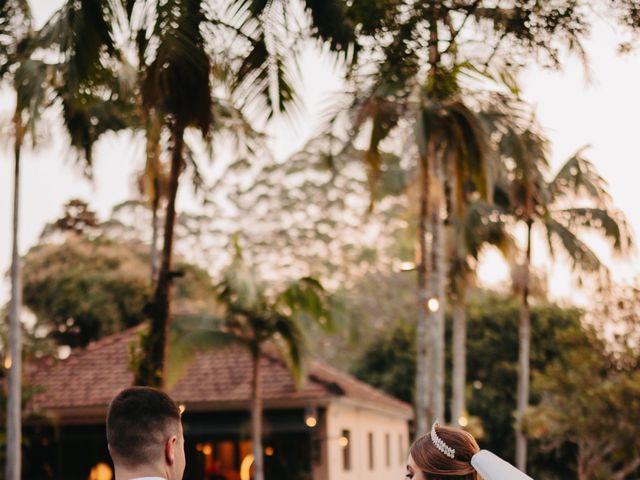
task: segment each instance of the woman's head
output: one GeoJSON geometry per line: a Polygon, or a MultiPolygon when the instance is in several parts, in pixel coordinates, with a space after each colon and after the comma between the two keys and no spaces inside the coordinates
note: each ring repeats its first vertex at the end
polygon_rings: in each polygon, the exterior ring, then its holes
{"type": "Polygon", "coordinates": [[[435,437],[430,433],[421,437],[414,442],[410,450],[407,476],[413,480],[475,480],[479,478],[471,464],[471,459],[480,449],[473,436],[465,431],[459,429],[441,426],[434,426],[435,437]],[[453,458],[446,453],[450,453],[445,446],[454,451],[453,458]],[[436,445],[438,437],[442,441],[439,449],[436,445]]]}

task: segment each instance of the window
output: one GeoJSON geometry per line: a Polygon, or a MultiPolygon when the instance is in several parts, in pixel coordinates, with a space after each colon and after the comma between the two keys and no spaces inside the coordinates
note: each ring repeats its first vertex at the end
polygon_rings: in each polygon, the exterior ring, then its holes
{"type": "Polygon", "coordinates": [[[391,445],[390,434],[386,433],[388,434],[385,434],[385,448],[386,466],[388,469],[391,465],[391,454],[390,449],[391,451],[391,445]]]}
{"type": "Polygon", "coordinates": [[[369,462],[369,469],[372,470],[374,469],[374,446],[373,433],[370,432],[368,435],[368,440],[369,462]]]}
{"type": "Polygon", "coordinates": [[[339,443],[342,448],[343,470],[347,471],[351,471],[351,447],[350,430],[343,430],[340,438],[339,443]]]}

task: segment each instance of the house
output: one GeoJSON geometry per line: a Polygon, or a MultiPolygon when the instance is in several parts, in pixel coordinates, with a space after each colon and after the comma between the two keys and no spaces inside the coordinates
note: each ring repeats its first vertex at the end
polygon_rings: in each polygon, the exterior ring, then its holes
{"type": "MultiPolygon", "coordinates": [[[[412,407],[316,360],[308,364],[305,384],[297,388],[294,379],[284,364],[276,355],[266,354],[261,361],[265,413],[264,418],[265,472],[267,480],[387,480],[402,477],[409,443],[408,422],[412,416],[412,407]]],[[[25,453],[24,479],[95,480],[111,480],[112,470],[106,445],[104,422],[109,401],[122,389],[132,385],[133,376],[129,368],[130,344],[136,340],[141,329],[135,328],[100,340],[72,353],[67,359],[30,365],[26,370],[26,382],[37,389],[28,405],[28,411],[43,414],[45,419],[30,421],[25,428],[29,440],[25,453]]],[[[251,360],[247,352],[238,346],[229,346],[221,349],[197,353],[179,380],[168,392],[184,408],[183,417],[187,463],[184,480],[249,480],[251,457],[249,402],[250,398],[251,360]]]]}

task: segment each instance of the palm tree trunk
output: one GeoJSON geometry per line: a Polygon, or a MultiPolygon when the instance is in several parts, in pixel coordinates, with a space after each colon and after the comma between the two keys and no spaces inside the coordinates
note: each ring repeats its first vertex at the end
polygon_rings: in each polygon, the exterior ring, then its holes
{"type": "Polygon", "coordinates": [[[519,339],[519,357],[518,380],[517,399],[516,422],[516,467],[522,471],[526,471],[527,455],[527,440],[525,435],[523,422],[529,400],[530,366],[530,340],[531,334],[529,300],[529,283],[531,255],[531,242],[532,220],[527,220],[527,244],[526,257],[524,267],[524,277],[522,293],[522,302],[520,310],[519,339]]]}
{"type": "MultiPolygon", "coordinates": [[[[428,154],[433,170],[429,199],[431,244],[431,266],[429,274],[429,288],[432,307],[428,309],[429,313],[428,325],[429,333],[428,361],[429,365],[430,415],[429,424],[438,419],[444,423],[444,301],[444,289],[446,274],[445,264],[444,223],[442,216],[444,193],[444,184],[442,158],[437,149],[436,141],[432,138],[428,144],[428,154]]],[[[431,16],[429,24],[429,76],[432,83],[436,82],[440,58],[438,47],[438,33],[439,3],[433,2],[431,9],[431,16]]]]}
{"type": "Polygon", "coordinates": [[[445,421],[444,371],[445,329],[444,319],[445,305],[445,299],[446,263],[443,210],[444,206],[444,197],[442,159],[438,153],[435,145],[431,147],[433,162],[433,181],[431,185],[430,225],[431,239],[431,268],[429,274],[429,289],[432,306],[429,310],[429,319],[430,339],[429,352],[433,352],[429,357],[429,365],[431,370],[430,379],[432,384],[430,388],[431,396],[430,402],[431,412],[430,424],[436,420],[445,421]]]}
{"type": "Polygon", "coordinates": [[[164,374],[170,316],[170,292],[172,280],[172,258],[173,242],[176,212],[175,205],[179,183],[179,177],[183,166],[184,128],[176,125],[173,134],[173,147],[164,232],[164,242],[158,279],[150,310],[151,322],[147,355],[149,363],[149,378],[143,378],[141,382],[152,386],[161,387],[164,381],[164,374]]]}
{"type": "Polygon", "coordinates": [[[259,349],[253,356],[252,400],[252,413],[251,417],[252,425],[252,439],[254,462],[254,471],[255,473],[254,480],[264,480],[263,450],[262,441],[262,391],[260,373],[260,361],[261,353],[259,349]]]}
{"type": "Polygon", "coordinates": [[[466,318],[464,298],[464,293],[460,293],[456,298],[456,302],[453,306],[452,310],[453,322],[453,344],[452,348],[453,352],[452,384],[453,388],[451,408],[451,416],[452,424],[460,427],[460,419],[466,413],[465,396],[466,374],[466,318]]]}
{"type": "Polygon", "coordinates": [[[418,314],[416,332],[416,369],[415,388],[416,432],[418,437],[427,433],[428,429],[428,404],[430,395],[428,393],[428,373],[427,353],[428,349],[427,326],[427,304],[428,296],[426,278],[428,252],[426,242],[426,230],[428,195],[429,184],[427,160],[422,158],[420,172],[420,193],[418,226],[417,230],[418,250],[418,261],[416,262],[418,295],[418,314]]]}
{"type": "Polygon", "coordinates": [[[152,231],[150,251],[150,268],[151,284],[153,285],[157,279],[158,271],[158,251],[157,247],[158,237],[158,219],[159,199],[157,195],[152,200],[152,231]]]}
{"type": "Polygon", "coordinates": [[[160,153],[159,148],[161,128],[155,111],[150,111],[146,113],[147,121],[147,127],[146,131],[147,143],[146,153],[147,157],[147,166],[145,174],[151,177],[151,190],[147,193],[151,195],[152,223],[152,233],[150,251],[150,266],[151,284],[153,285],[157,279],[158,271],[158,248],[157,248],[159,228],[158,227],[158,214],[160,203],[160,183],[159,179],[160,171],[159,159],[160,153]]]}
{"type": "Polygon", "coordinates": [[[5,480],[20,480],[21,476],[21,382],[22,360],[22,347],[20,313],[22,298],[20,264],[18,249],[20,165],[20,158],[23,135],[23,128],[19,112],[14,116],[15,134],[14,152],[15,158],[14,183],[13,216],[12,235],[11,292],[9,319],[9,354],[8,363],[10,363],[8,382],[7,417],[7,432],[6,437],[7,447],[5,471],[5,480]]]}

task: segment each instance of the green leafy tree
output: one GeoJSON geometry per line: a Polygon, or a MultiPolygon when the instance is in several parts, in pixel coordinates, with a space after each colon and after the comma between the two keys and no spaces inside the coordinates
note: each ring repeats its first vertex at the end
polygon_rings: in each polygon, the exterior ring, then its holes
{"type": "MultiPolygon", "coordinates": [[[[467,390],[469,421],[467,428],[479,439],[481,447],[498,452],[508,460],[515,456],[515,438],[512,413],[516,406],[516,389],[518,373],[518,338],[519,304],[514,298],[490,292],[476,292],[467,297],[468,353],[468,377],[470,381],[467,390]]],[[[351,369],[357,377],[407,402],[414,398],[415,384],[406,382],[407,377],[415,371],[415,327],[409,319],[397,321],[368,342],[352,364],[351,369]]],[[[581,324],[582,313],[576,309],[543,303],[532,308],[532,332],[531,367],[533,372],[542,372],[565,352],[578,345],[589,346],[587,335],[581,324]]],[[[575,452],[565,446],[551,452],[535,440],[532,444],[530,467],[533,478],[561,479],[575,477],[573,456],[575,452]]],[[[546,393],[535,383],[532,393],[532,401],[535,406],[546,393]]],[[[447,351],[447,365],[451,360],[452,350],[447,351]]],[[[449,389],[453,386],[448,382],[445,388],[449,389]]],[[[447,336],[453,334],[449,329],[447,336]]]]}
{"type": "MultiPolygon", "coordinates": [[[[148,250],[144,242],[134,236],[123,235],[121,229],[114,231],[113,221],[101,222],[85,201],[74,199],[65,205],[63,216],[45,227],[39,244],[32,248],[25,257],[25,305],[37,316],[36,329],[44,333],[58,345],[81,347],[92,341],[140,323],[145,319],[144,308],[151,293],[144,266],[148,261],[148,250]]],[[[176,269],[181,275],[176,281],[176,307],[177,311],[196,313],[210,310],[213,306],[212,301],[213,285],[210,277],[205,271],[178,258],[176,269]]]]}
{"type": "Polygon", "coordinates": [[[253,367],[251,390],[252,441],[255,464],[255,479],[264,479],[262,436],[262,396],[261,357],[275,346],[299,383],[302,379],[303,357],[306,345],[305,326],[313,322],[330,329],[332,319],[330,301],[322,287],[316,280],[307,277],[291,283],[283,291],[269,292],[267,286],[259,283],[251,270],[244,262],[238,246],[235,258],[226,271],[218,292],[218,298],[222,306],[220,314],[214,317],[185,318],[175,323],[177,339],[172,352],[175,364],[183,364],[196,350],[219,347],[232,343],[241,345],[251,355],[253,367]]]}
{"type": "Polygon", "coordinates": [[[624,480],[640,470],[640,450],[637,439],[637,426],[640,421],[640,373],[636,348],[613,353],[609,345],[590,329],[586,332],[588,343],[582,339],[561,352],[557,358],[534,376],[534,389],[543,392],[541,402],[527,413],[526,428],[531,436],[539,440],[544,448],[554,451],[573,447],[576,451],[575,466],[578,480],[596,480],[601,479],[624,480]]]}
{"type": "Polygon", "coordinates": [[[120,245],[105,239],[91,240],[71,234],[63,244],[43,244],[33,247],[26,255],[24,261],[24,304],[37,316],[37,323],[57,344],[72,347],[84,347],[90,342],[137,324],[144,320],[143,309],[149,293],[144,257],[132,250],[131,245],[120,245]]]}

